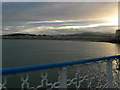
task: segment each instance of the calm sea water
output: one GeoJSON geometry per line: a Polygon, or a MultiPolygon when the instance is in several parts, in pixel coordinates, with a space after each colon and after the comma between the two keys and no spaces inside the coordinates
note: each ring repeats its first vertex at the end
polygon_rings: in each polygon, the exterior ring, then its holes
{"type": "Polygon", "coordinates": [[[74,41],[66,41],[48,40],[3,40],[3,49],[2,53],[3,63],[3,67],[10,67],[21,66],[30,65],[39,64],[55,62],[67,61],[74,60],[78,60],[91,58],[102,57],[111,55],[115,55],[118,54],[118,48],[120,48],[120,45],[116,44],[101,42],[92,42],[74,41]]]}

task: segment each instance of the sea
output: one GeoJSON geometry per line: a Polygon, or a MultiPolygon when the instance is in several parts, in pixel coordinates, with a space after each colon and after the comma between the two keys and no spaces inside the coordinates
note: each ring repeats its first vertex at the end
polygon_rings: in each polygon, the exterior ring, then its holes
{"type": "Polygon", "coordinates": [[[78,41],[70,41],[64,40],[66,41],[60,40],[21,40],[17,39],[19,40],[2,40],[2,63],[3,67],[9,67],[24,66],[28,65],[43,64],[55,62],[70,61],[87,59],[92,58],[104,57],[106,56],[117,55],[119,52],[120,45],[118,44],[113,43],[97,42],[78,41]]]}

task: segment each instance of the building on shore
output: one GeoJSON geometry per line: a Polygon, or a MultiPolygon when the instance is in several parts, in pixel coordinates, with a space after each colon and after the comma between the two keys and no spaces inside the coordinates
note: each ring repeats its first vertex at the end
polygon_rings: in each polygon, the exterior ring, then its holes
{"type": "Polygon", "coordinates": [[[116,37],[119,38],[120,38],[120,30],[119,28],[116,32],[116,37]]]}

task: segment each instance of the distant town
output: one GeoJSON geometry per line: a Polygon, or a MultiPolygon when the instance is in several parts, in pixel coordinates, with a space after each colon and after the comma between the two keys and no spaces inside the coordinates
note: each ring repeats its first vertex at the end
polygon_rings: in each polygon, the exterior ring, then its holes
{"type": "Polygon", "coordinates": [[[63,35],[65,34],[59,35],[47,35],[45,34],[41,35],[41,34],[39,35],[33,34],[29,34],[17,33],[4,35],[3,34],[1,38],[4,39],[33,39],[48,40],[77,40],[88,41],[103,42],[119,43],[120,43],[120,30],[118,30],[117,29],[116,34],[112,33],[107,33],[93,32],[87,32],[76,34],[69,34],[63,35]]]}

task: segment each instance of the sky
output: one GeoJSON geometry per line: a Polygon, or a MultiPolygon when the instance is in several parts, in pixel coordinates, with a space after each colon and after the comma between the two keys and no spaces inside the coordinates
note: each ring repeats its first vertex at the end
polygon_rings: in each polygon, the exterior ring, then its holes
{"type": "Polygon", "coordinates": [[[47,34],[51,35],[56,34],[70,34],[86,32],[95,32],[114,33],[118,27],[118,3],[116,2],[3,2],[2,5],[2,34],[20,33],[37,34],[47,34]]]}

